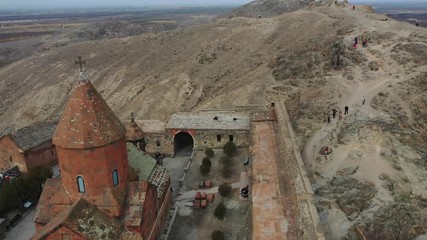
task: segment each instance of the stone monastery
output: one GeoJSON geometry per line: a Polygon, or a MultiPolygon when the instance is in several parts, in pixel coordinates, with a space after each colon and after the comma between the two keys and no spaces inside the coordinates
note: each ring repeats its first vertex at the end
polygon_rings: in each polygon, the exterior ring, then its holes
{"type": "Polygon", "coordinates": [[[118,240],[155,239],[163,229],[168,216],[171,200],[170,176],[167,170],[161,166],[153,163],[151,158],[132,144],[126,142],[126,129],[88,79],[81,73],[80,77],[81,81],[73,90],[54,134],[52,142],[55,146],[61,173],[61,179],[47,179],[37,209],[35,218],[36,230],[33,240],[46,239],[76,240],[81,239],[105,239],[118,240]]]}

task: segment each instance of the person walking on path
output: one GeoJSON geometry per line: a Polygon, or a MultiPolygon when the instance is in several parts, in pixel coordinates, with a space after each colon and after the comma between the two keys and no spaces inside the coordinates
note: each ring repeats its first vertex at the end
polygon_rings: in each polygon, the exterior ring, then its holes
{"type": "Polygon", "coordinates": [[[334,108],[333,110],[332,108],[332,114],[334,120],[336,115],[337,110],[334,108]]]}
{"type": "Polygon", "coordinates": [[[365,103],[365,99],[363,99],[362,104],[363,106],[365,103]]]}
{"type": "Polygon", "coordinates": [[[344,115],[347,115],[348,113],[349,107],[347,106],[345,106],[345,110],[344,115]]]}
{"type": "Polygon", "coordinates": [[[330,116],[329,114],[327,120],[327,121],[329,125],[331,121],[330,116]]]}
{"type": "Polygon", "coordinates": [[[341,120],[343,116],[342,111],[339,111],[338,120],[341,120]]]}

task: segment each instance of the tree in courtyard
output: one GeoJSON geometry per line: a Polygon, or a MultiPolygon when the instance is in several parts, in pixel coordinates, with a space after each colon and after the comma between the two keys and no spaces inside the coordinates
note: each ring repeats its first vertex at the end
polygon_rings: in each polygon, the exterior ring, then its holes
{"type": "Polygon", "coordinates": [[[208,175],[210,171],[210,167],[207,165],[202,164],[199,169],[201,174],[204,176],[208,175]]]}
{"type": "Polygon", "coordinates": [[[218,191],[220,195],[224,198],[226,197],[230,197],[232,192],[232,187],[230,183],[226,182],[222,183],[218,188],[218,191]]]}
{"type": "Polygon", "coordinates": [[[218,230],[216,230],[212,232],[211,236],[211,240],[225,240],[225,236],[223,232],[218,230]]]}
{"type": "Polygon", "coordinates": [[[221,159],[223,166],[221,170],[222,175],[224,178],[228,178],[232,176],[233,170],[233,159],[230,157],[226,155],[224,155],[221,159]]]}
{"type": "Polygon", "coordinates": [[[214,156],[214,151],[210,148],[206,147],[205,149],[205,153],[206,157],[211,158],[215,157],[214,156]]]}
{"type": "Polygon", "coordinates": [[[22,206],[23,203],[27,201],[37,202],[42,192],[42,186],[46,179],[52,177],[53,173],[52,173],[51,169],[42,166],[38,166],[30,169],[29,174],[22,177],[13,179],[10,183],[3,183],[2,187],[0,191],[0,212],[3,214],[16,208],[22,206]]]}
{"type": "Polygon", "coordinates": [[[214,210],[214,215],[218,220],[222,220],[221,221],[225,219],[226,211],[226,210],[225,206],[223,202],[220,202],[216,208],[214,210]]]}
{"type": "Polygon", "coordinates": [[[209,158],[208,157],[204,157],[206,158],[203,158],[202,163],[202,165],[206,165],[210,167],[209,168],[211,167],[211,162],[209,158]]]}
{"type": "Polygon", "coordinates": [[[223,153],[230,157],[233,157],[237,152],[237,147],[234,142],[230,141],[226,143],[223,148],[223,153]]]}

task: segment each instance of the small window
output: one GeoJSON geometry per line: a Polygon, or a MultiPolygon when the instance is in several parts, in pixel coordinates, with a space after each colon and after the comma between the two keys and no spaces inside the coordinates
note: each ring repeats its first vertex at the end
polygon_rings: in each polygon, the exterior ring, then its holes
{"type": "Polygon", "coordinates": [[[161,144],[160,140],[157,140],[156,142],[156,146],[159,147],[161,146],[161,144]]]}
{"type": "Polygon", "coordinates": [[[116,168],[115,171],[114,169],[112,174],[113,178],[113,186],[115,186],[119,184],[118,172],[116,168]]]}
{"type": "Polygon", "coordinates": [[[233,135],[229,135],[229,141],[233,142],[234,140],[234,136],[233,135]]]}
{"type": "Polygon", "coordinates": [[[271,107],[275,107],[275,103],[273,101],[271,104],[271,107]]]}
{"type": "Polygon", "coordinates": [[[221,135],[217,135],[217,141],[220,142],[221,140],[221,135]]]}
{"type": "Polygon", "coordinates": [[[218,120],[218,116],[216,116],[215,115],[214,120],[218,120]]]}
{"type": "Polygon", "coordinates": [[[79,176],[77,178],[78,191],[81,193],[85,193],[86,192],[85,187],[85,185],[83,177],[79,176]]]}
{"type": "Polygon", "coordinates": [[[9,158],[10,162],[12,162],[12,157],[10,155],[9,158]]]}
{"type": "Polygon", "coordinates": [[[54,151],[52,149],[51,153],[53,157],[54,155],[54,151]]]}
{"type": "Polygon", "coordinates": [[[233,118],[233,121],[237,121],[237,118],[233,118]]]}

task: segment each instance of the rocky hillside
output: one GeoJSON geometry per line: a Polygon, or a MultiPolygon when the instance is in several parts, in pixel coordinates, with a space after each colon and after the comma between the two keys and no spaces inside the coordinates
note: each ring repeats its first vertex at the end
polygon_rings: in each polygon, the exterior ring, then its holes
{"type": "Polygon", "coordinates": [[[258,18],[259,16],[264,17],[271,17],[283,14],[284,13],[293,11],[298,10],[307,6],[315,0],[257,0],[252,2],[251,2],[242,6],[223,16],[227,18],[240,17],[254,17],[258,18]]]}
{"type": "Polygon", "coordinates": [[[86,73],[115,112],[125,120],[133,110],[139,119],[167,119],[169,115],[178,111],[196,111],[206,109],[226,109],[241,105],[265,105],[266,89],[273,88],[292,94],[291,116],[299,139],[303,157],[315,191],[318,210],[328,239],[412,239],[427,232],[427,163],[427,61],[427,29],[392,20],[384,21],[384,16],[371,13],[369,8],[358,7],[353,12],[350,6],[340,7],[332,5],[306,8],[269,18],[244,18],[218,19],[215,23],[154,34],[79,43],[35,55],[0,69],[0,128],[24,126],[32,122],[57,117],[78,77],[78,69],[73,62],[81,55],[87,62],[86,73]],[[331,116],[333,108],[344,111],[344,106],[349,106],[349,113],[340,120],[331,116]],[[322,146],[332,147],[332,153],[326,156],[319,154],[322,146]],[[355,36],[360,40],[357,48],[352,48],[355,36]],[[360,44],[366,38],[369,46],[362,48],[360,44]],[[394,231],[397,225],[401,233],[397,238],[394,231]],[[326,123],[329,114],[332,123],[326,123]]]}

